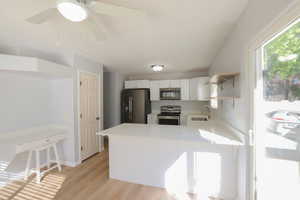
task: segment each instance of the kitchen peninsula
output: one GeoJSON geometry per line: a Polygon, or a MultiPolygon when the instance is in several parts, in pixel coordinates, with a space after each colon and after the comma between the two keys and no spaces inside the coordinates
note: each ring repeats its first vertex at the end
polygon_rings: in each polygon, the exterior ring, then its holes
{"type": "Polygon", "coordinates": [[[118,126],[98,133],[100,135],[109,137],[109,170],[110,178],[135,183],[164,188],[171,192],[177,193],[184,192],[196,193],[204,198],[211,196],[227,199],[233,199],[236,195],[237,191],[238,155],[239,149],[243,144],[240,132],[221,122],[212,120],[208,122],[203,122],[203,125],[193,127],[160,125],[128,124],[123,124],[118,126]]]}

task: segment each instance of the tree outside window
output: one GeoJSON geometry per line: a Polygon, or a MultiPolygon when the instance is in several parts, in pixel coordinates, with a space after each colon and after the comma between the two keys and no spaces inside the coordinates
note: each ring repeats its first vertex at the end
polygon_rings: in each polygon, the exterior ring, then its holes
{"type": "Polygon", "coordinates": [[[264,48],[264,64],[265,68],[264,73],[264,94],[265,100],[270,101],[280,101],[284,100],[295,101],[300,101],[300,22],[299,22],[294,25],[285,32],[267,44],[264,48]]]}

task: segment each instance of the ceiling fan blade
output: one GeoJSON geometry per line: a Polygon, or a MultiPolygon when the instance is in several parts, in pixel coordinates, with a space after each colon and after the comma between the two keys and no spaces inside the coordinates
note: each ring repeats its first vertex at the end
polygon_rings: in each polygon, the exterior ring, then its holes
{"type": "Polygon", "coordinates": [[[90,5],[92,10],[100,14],[111,16],[119,16],[117,17],[124,16],[141,16],[145,15],[145,13],[141,11],[136,9],[132,9],[120,6],[110,4],[97,1],[93,1],[90,5]]]}
{"type": "Polygon", "coordinates": [[[34,24],[41,24],[54,17],[58,15],[58,10],[55,8],[50,8],[46,10],[31,17],[25,20],[28,22],[34,24]]]}
{"type": "Polygon", "coordinates": [[[95,37],[96,40],[101,41],[106,39],[109,33],[106,27],[100,22],[99,21],[94,14],[91,14],[89,19],[87,20],[86,20],[88,25],[90,29],[93,33],[95,37]]]}

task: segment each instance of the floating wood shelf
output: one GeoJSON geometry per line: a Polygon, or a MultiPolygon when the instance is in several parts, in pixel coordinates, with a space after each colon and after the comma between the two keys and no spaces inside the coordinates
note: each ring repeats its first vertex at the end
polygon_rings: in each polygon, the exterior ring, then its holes
{"type": "Polygon", "coordinates": [[[235,72],[233,73],[225,73],[217,74],[211,77],[210,81],[211,87],[211,91],[213,91],[211,94],[210,101],[211,99],[211,104],[212,108],[217,109],[218,107],[218,101],[220,100],[222,103],[223,105],[223,100],[231,100],[234,108],[235,104],[235,100],[240,98],[239,93],[239,92],[234,91],[235,87],[235,85],[236,77],[240,75],[240,73],[239,72],[235,72]],[[228,84],[225,92],[222,90],[224,90],[224,86],[226,81],[232,81],[232,88],[228,88],[228,84]],[[229,92],[232,94],[228,94],[228,90],[234,92],[229,92]]]}
{"type": "Polygon", "coordinates": [[[29,74],[33,74],[37,75],[48,76],[53,78],[57,78],[72,77],[73,73],[72,74],[72,69],[73,68],[62,65],[48,61],[33,57],[27,57],[11,55],[0,54],[0,71],[4,71],[19,72],[29,74]]]}
{"type": "Polygon", "coordinates": [[[210,79],[210,83],[213,84],[221,84],[228,80],[233,79],[237,76],[241,75],[240,74],[239,72],[234,72],[236,73],[223,73],[215,75],[210,79]]]}

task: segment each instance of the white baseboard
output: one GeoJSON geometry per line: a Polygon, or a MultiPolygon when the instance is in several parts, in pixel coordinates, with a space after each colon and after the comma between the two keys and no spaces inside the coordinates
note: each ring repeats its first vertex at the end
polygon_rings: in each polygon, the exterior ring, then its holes
{"type": "MultiPolygon", "coordinates": [[[[81,162],[77,161],[79,162],[65,161],[62,160],[60,161],[61,165],[69,167],[75,167],[81,164],[81,162]]],[[[50,162],[55,163],[55,161],[52,161],[50,162]]]]}
{"type": "Polygon", "coordinates": [[[69,167],[75,167],[81,164],[81,162],[79,161],[75,162],[67,161],[62,161],[62,163],[61,161],[62,165],[69,167]]]}

